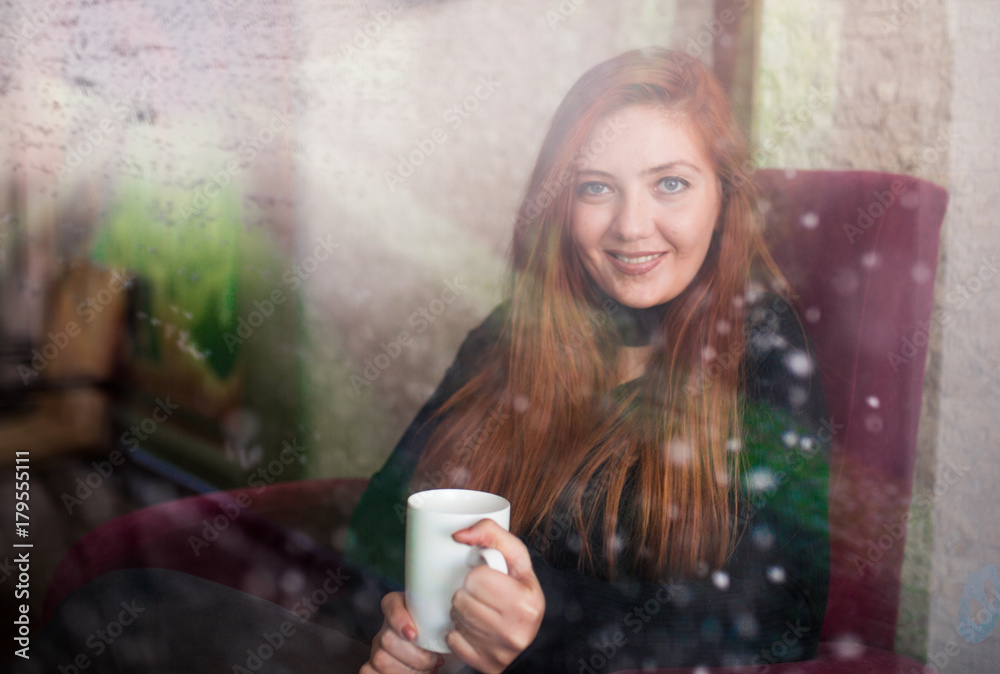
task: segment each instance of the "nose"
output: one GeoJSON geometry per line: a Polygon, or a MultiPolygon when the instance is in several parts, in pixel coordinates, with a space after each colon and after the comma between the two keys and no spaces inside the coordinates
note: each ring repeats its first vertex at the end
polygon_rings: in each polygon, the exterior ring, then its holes
{"type": "Polygon", "coordinates": [[[655,227],[653,220],[653,212],[647,195],[638,190],[637,192],[624,193],[619,201],[619,206],[615,215],[614,230],[619,239],[625,241],[635,241],[643,239],[650,235],[655,227]]]}

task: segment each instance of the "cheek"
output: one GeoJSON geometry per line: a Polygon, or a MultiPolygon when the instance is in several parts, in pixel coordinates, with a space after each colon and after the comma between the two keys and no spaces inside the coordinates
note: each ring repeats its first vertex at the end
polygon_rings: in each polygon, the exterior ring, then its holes
{"type": "Polygon", "coordinates": [[[572,222],[570,230],[571,238],[574,247],[582,256],[586,256],[593,249],[598,246],[601,238],[601,228],[592,213],[588,213],[585,209],[574,209],[572,216],[572,222]]]}
{"type": "Polygon", "coordinates": [[[692,213],[687,226],[679,235],[679,241],[683,241],[686,248],[692,253],[703,254],[709,247],[716,225],[718,217],[718,210],[713,208],[703,208],[692,213]]]}

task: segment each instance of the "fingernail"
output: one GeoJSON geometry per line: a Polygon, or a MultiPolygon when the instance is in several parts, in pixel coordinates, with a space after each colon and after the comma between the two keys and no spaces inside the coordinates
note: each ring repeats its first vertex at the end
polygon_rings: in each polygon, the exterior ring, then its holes
{"type": "Polygon", "coordinates": [[[411,626],[407,626],[403,628],[402,633],[405,639],[409,641],[414,641],[417,635],[415,629],[411,626]]]}

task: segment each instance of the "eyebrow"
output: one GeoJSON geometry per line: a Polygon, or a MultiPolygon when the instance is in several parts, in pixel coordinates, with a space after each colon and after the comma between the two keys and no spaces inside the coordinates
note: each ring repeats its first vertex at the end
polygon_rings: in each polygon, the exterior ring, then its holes
{"type": "MultiPolygon", "coordinates": [[[[678,168],[687,168],[698,174],[704,173],[699,167],[689,162],[682,160],[669,162],[655,166],[645,170],[640,174],[644,176],[678,168]]],[[[586,174],[613,177],[610,173],[596,169],[581,168],[577,174],[586,174]]]]}

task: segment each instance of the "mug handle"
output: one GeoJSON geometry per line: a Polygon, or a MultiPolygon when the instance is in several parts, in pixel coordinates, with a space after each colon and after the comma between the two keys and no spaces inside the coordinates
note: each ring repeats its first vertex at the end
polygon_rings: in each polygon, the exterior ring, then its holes
{"type": "Polygon", "coordinates": [[[509,574],[506,560],[503,555],[499,550],[474,546],[470,551],[467,558],[467,564],[472,567],[484,564],[495,570],[505,574],[509,574]]]}

